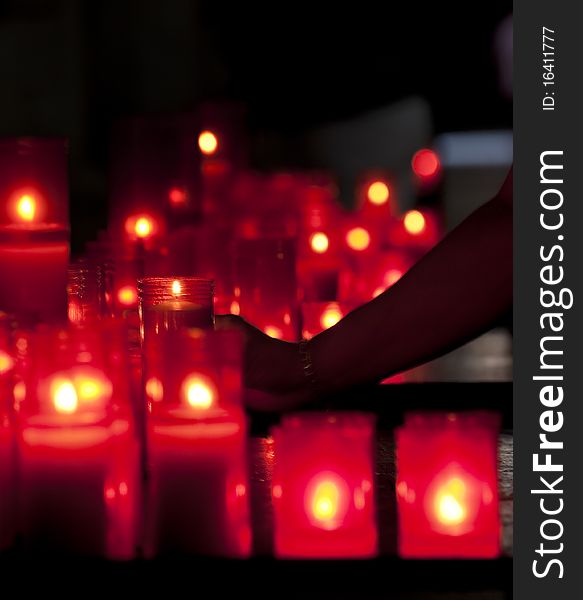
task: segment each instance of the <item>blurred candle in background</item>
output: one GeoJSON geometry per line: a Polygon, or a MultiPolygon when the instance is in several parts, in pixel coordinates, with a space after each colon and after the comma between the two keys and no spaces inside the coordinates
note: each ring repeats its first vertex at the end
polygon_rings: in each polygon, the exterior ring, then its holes
{"type": "Polygon", "coordinates": [[[34,324],[40,322],[65,322],[67,318],[67,296],[66,291],[69,250],[67,157],[67,145],[64,139],[20,138],[0,140],[0,309],[15,314],[21,324],[34,324]]]}
{"type": "Polygon", "coordinates": [[[167,335],[163,340],[162,365],[155,378],[149,378],[146,383],[148,410],[148,461],[149,485],[146,548],[146,556],[183,552],[226,557],[247,557],[251,547],[248,498],[246,422],[241,403],[241,374],[242,340],[238,332],[193,330],[167,335]]]}
{"type": "Polygon", "coordinates": [[[404,425],[396,431],[397,498],[399,531],[399,554],[406,558],[494,558],[500,554],[500,526],[498,512],[497,463],[497,436],[500,425],[499,414],[478,411],[465,413],[408,413],[404,425]]]}
{"type": "Polygon", "coordinates": [[[370,301],[398,282],[413,264],[413,258],[408,250],[394,250],[382,251],[369,256],[368,260],[348,265],[341,272],[339,282],[339,298],[344,302],[357,306],[370,301]]]}
{"type": "Polygon", "coordinates": [[[335,302],[309,302],[307,303],[302,303],[302,337],[305,339],[310,339],[314,336],[331,327],[338,323],[350,311],[346,305],[335,302]]]}
{"type": "Polygon", "coordinates": [[[417,260],[440,241],[442,234],[440,222],[438,217],[434,210],[426,208],[421,208],[408,211],[397,220],[393,224],[389,231],[388,240],[389,246],[393,248],[407,249],[415,255],[417,260]]]}
{"type": "Polygon", "coordinates": [[[339,208],[332,193],[330,186],[323,186],[310,185],[304,186],[300,203],[301,225],[298,243],[298,277],[305,301],[333,301],[338,299],[338,279],[340,270],[342,266],[341,253],[343,246],[339,208]]]}
{"type": "Polygon", "coordinates": [[[272,492],[275,516],[275,552],[278,557],[303,558],[360,558],[376,556],[377,550],[377,536],[374,494],[374,416],[361,413],[302,413],[283,417],[281,425],[273,429],[275,448],[275,461],[272,492]]]}
{"type": "Polygon", "coordinates": [[[294,239],[284,238],[265,238],[249,240],[237,240],[235,248],[234,293],[234,301],[240,314],[260,329],[272,337],[290,341],[297,340],[300,334],[298,288],[296,273],[296,243],[294,239]]]}
{"type": "Polygon", "coordinates": [[[19,440],[19,521],[25,548],[120,559],[133,558],[137,544],[141,490],[139,461],[140,450],[128,393],[126,352],[122,345],[125,335],[116,330],[122,324],[104,321],[89,327],[71,327],[67,328],[41,327],[17,341],[21,351],[21,379],[17,385],[19,440]]]}

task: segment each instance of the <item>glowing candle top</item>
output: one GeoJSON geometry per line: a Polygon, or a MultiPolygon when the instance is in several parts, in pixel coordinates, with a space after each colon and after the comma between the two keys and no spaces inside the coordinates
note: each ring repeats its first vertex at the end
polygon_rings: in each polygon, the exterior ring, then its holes
{"type": "Polygon", "coordinates": [[[67,141],[59,138],[13,138],[0,140],[0,228],[33,230],[51,228],[68,229],[67,141]]]}

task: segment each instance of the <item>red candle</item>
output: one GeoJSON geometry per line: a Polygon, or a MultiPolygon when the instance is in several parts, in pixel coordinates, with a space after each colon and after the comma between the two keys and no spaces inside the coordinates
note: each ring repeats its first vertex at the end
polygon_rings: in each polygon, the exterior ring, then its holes
{"type": "Polygon", "coordinates": [[[139,285],[139,307],[142,337],[145,343],[151,338],[170,332],[177,331],[183,328],[197,328],[212,329],[214,325],[214,284],[212,280],[193,277],[147,277],[140,280],[139,285]]]}
{"type": "Polygon", "coordinates": [[[147,431],[148,443],[149,488],[146,551],[147,556],[177,552],[229,557],[244,557],[249,555],[251,546],[248,500],[246,422],[240,405],[241,387],[241,338],[234,332],[219,332],[192,330],[181,335],[170,335],[164,339],[167,350],[156,377],[151,376],[146,383],[149,410],[147,431]]]}
{"type": "Polygon", "coordinates": [[[140,490],[139,447],[130,410],[123,348],[116,348],[112,326],[104,322],[92,328],[40,329],[27,338],[27,362],[23,366],[21,388],[18,392],[20,403],[19,444],[20,484],[20,525],[25,546],[34,549],[55,549],[89,555],[120,559],[132,558],[136,547],[140,490]]]}
{"type": "Polygon", "coordinates": [[[275,552],[278,557],[312,558],[342,558],[373,557],[377,551],[377,533],[375,519],[373,453],[374,417],[360,413],[306,413],[284,417],[281,426],[274,428],[275,460],[272,491],[275,515],[275,552]]]}
{"type": "Polygon", "coordinates": [[[21,323],[33,323],[45,321],[65,321],[67,317],[67,301],[66,290],[68,257],[69,253],[67,167],[65,140],[22,138],[0,141],[0,309],[16,314],[21,323]]]}
{"type": "Polygon", "coordinates": [[[0,494],[0,551],[4,550],[11,546],[15,537],[16,477],[16,462],[14,424],[14,419],[12,403],[13,374],[15,361],[10,342],[10,322],[4,315],[0,314],[0,490],[3,490],[0,494]]]}
{"type": "Polygon", "coordinates": [[[498,513],[497,472],[497,435],[499,428],[499,418],[497,414],[482,412],[464,413],[412,413],[407,415],[404,426],[396,431],[397,457],[397,481],[396,485],[399,527],[399,555],[408,558],[437,558],[450,557],[473,558],[493,558],[499,554],[500,527],[498,513]]]}
{"type": "Polygon", "coordinates": [[[237,240],[235,252],[234,297],[239,313],[270,336],[290,341],[297,340],[299,333],[299,309],[295,259],[295,240],[289,239],[266,238],[253,240],[237,240]]]}

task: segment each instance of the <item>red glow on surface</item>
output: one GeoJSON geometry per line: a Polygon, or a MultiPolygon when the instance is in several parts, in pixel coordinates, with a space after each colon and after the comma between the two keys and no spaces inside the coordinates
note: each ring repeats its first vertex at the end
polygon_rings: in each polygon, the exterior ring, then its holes
{"type": "Polygon", "coordinates": [[[138,296],[136,287],[131,285],[127,285],[119,289],[117,295],[118,302],[122,305],[126,307],[131,307],[136,305],[138,300],[138,296]]]}
{"type": "Polygon", "coordinates": [[[328,251],[329,245],[329,238],[325,233],[321,232],[316,232],[311,235],[309,240],[310,246],[313,251],[318,254],[323,254],[328,251]]]}
{"type": "Polygon", "coordinates": [[[407,416],[404,426],[397,431],[397,491],[399,523],[399,552],[401,556],[425,558],[456,557],[491,558],[499,554],[499,522],[497,500],[497,439],[498,417],[490,413],[447,414],[443,413],[415,413],[407,416]]]}
{"type": "Polygon", "coordinates": [[[371,240],[369,231],[362,227],[356,227],[349,230],[346,235],[346,242],[349,247],[353,250],[358,251],[363,251],[369,248],[371,240]]]}
{"type": "Polygon", "coordinates": [[[185,206],[188,197],[186,191],[180,188],[176,187],[169,190],[169,199],[170,203],[174,206],[185,206]]]}
{"type": "Polygon", "coordinates": [[[201,152],[206,155],[211,155],[215,154],[218,148],[219,144],[216,134],[209,130],[205,130],[200,133],[198,139],[198,145],[201,152]]]}
{"type": "Polygon", "coordinates": [[[374,181],[368,186],[367,193],[367,198],[371,204],[373,204],[376,206],[381,206],[386,204],[389,200],[390,195],[390,191],[388,186],[385,182],[381,181],[374,181]]]}
{"type": "Polygon", "coordinates": [[[429,178],[435,176],[438,172],[440,168],[440,162],[437,153],[430,149],[421,149],[414,154],[411,163],[414,173],[418,176],[424,178],[429,178]]]}

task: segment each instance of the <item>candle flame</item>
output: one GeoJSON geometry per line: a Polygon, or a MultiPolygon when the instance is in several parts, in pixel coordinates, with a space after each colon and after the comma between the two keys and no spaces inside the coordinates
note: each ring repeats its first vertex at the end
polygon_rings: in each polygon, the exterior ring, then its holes
{"type": "Polygon", "coordinates": [[[453,477],[446,482],[436,493],[434,504],[436,516],[440,523],[444,525],[459,525],[466,519],[467,511],[465,504],[466,486],[462,479],[458,477],[453,477]]]}
{"type": "Polygon", "coordinates": [[[34,220],[36,213],[36,201],[32,196],[28,194],[23,194],[18,200],[16,209],[19,217],[26,222],[31,222],[34,220]]]}
{"type": "Polygon", "coordinates": [[[310,238],[310,245],[313,251],[318,254],[323,254],[328,250],[329,246],[329,238],[325,233],[321,232],[317,232],[312,234],[310,238]]]}
{"type": "Polygon", "coordinates": [[[212,155],[217,151],[218,147],[218,139],[216,135],[210,131],[206,130],[201,132],[198,138],[198,144],[199,148],[203,154],[208,155],[212,155]]]}
{"type": "Polygon", "coordinates": [[[334,483],[328,481],[324,481],[318,485],[315,492],[312,507],[313,505],[313,513],[316,518],[320,520],[332,520],[336,514],[338,502],[338,490],[334,483]]]}
{"type": "Polygon", "coordinates": [[[146,217],[141,217],[136,220],[134,231],[137,237],[143,239],[149,237],[152,231],[152,224],[150,219],[146,217]]]}
{"type": "Polygon", "coordinates": [[[424,215],[419,211],[415,210],[411,210],[406,213],[404,217],[404,224],[405,228],[409,233],[413,235],[417,235],[423,232],[426,226],[426,221],[424,215]]]}
{"type": "Polygon", "coordinates": [[[346,242],[350,248],[356,251],[364,251],[369,247],[370,243],[370,235],[368,231],[364,228],[360,227],[356,227],[348,231],[346,235],[346,242]]]}
{"type": "Polygon", "coordinates": [[[175,297],[176,296],[180,295],[182,290],[181,284],[179,280],[174,280],[172,283],[172,293],[175,297]]]}
{"type": "Polygon", "coordinates": [[[73,384],[70,380],[62,378],[56,378],[51,385],[51,396],[53,400],[53,404],[56,411],[63,414],[72,414],[78,409],[78,398],[77,393],[73,384]]]}
{"type": "Polygon", "coordinates": [[[390,193],[388,186],[384,182],[380,181],[376,181],[371,183],[368,189],[367,194],[369,201],[373,204],[377,206],[381,206],[387,203],[389,199],[390,193]]]}
{"type": "Polygon", "coordinates": [[[215,401],[215,395],[214,387],[208,379],[198,374],[194,374],[187,377],[184,382],[182,388],[184,397],[189,406],[196,409],[207,410],[212,407],[215,401]]]}

